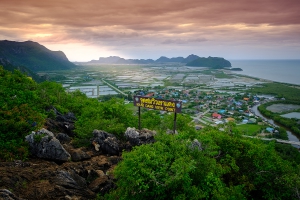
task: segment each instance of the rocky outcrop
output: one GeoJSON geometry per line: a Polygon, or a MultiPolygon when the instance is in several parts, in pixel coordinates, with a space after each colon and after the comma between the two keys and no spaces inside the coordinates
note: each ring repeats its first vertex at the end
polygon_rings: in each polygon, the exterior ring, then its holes
{"type": "Polygon", "coordinates": [[[98,130],[94,130],[93,133],[92,143],[95,147],[96,150],[100,150],[104,153],[111,155],[119,155],[119,154],[121,150],[120,146],[120,142],[115,136],[104,131],[98,130]]]}
{"type": "Polygon", "coordinates": [[[155,134],[156,136],[156,131],[153,131],[146,129],[139,130],[139,131],[134,128],[128,127],[125,133],[126,140],[127,139],[128,139],[131,145],[134,146],[145,144],[147,144],[155,142],[154,137],[155,134]]]}
{"type": "Polygon", "coordinates": [[[111,171],[120,159],[119,157],[115,156],[108,157],[103,155],[91,157],[89,160],[78,162],[66,162],[60,165],[53,162],[43,160],[35,159],[26,162],[18,161],[18,163],[12,162],[8,162],[0,163],[0,188],[4,188],[0,192],[0,198],[5,195],[9,197],[15,197],[9,199],[28,199],[32,200],[49,199],[77,199],[84,200],[96,198],[97,193],[101,193],[103,195],[115,187],[114,182],[114,178],[111,171]],[[11,192],[10,192],[6,189],[11,189],[11,192]],[[15,195],[11,194],[12,190],[15,195]]]}
{"type": "Polygon", "coordinates": [[[67,134],[62,133],[58,133],[56,136],[56,137],[60,142],[61,144],[65,144],[70,143],[71,139],[67,134]]]}
{"type": "Polygon", "coordinates": [[[113,135],[104,131],[98,130],[93,131],[93,137],[91,141],[95,148],[88,147],[74,148],[70,137],[63,133],[55,134],[48,130],[42,129],[27,136],[25,140],[29,143],[31,155],[35,155],[25,162],[19,160],[12,162],[0,162],[0,188],[1,189],[0,195],[5,195],[11,199],[68,199],[72,200],[79,199],[84,200],[91,199],[95,199],[98,194],[104,195],[116,187],[114,183],[115,179],[112,172],[114,168],[122,158],[121,153],[124,149],[129,150],[132,146],[154,142],[155,131],[145,129],[138,131],[133,128],[128,128],[125,134],[129,141],[120,141],[113,135]],[[36,158],[44,158],[42,160],[36,158]]]}
{"type": "Polygon", "coordinates": [[[56,172],[55,178],[53,180],[54,185],[55,183],[55,188],[57,188],[61,194],[59,195],[62,196],[66,196],[70,194],[74,196],[82,196],[88,199],[92,199],[96,197],[95,193],[90,190],[87,186],[87,183],[85,179],[77,174],[74,170],[69,171],[61,170],[56,172]]]}
{"type": "Polygon", "coordinates": [[[74,124],[76,120],[74,113],[70,112],[64,115],[57,111],[57,109],[53,107],[47,110],[49,111],[47,112],[52,113],[53,116],[50,118],[48,118],[45,124],[46,129],[55,133],[58,132],[64,133],[72,137],[74,136],[74,131],[75,127],[74,124]]]}
{"type": "Polygon", "coordinates": [[[6,189],[0,189],[0,200],[24,200],[18,197],[8,190],[6,189]]]}
{"type": "Polygon", "coordinates": [[[196,139],[194,139],[191,143],[189,147],[190,149],[195,150],[202,151],[203,149],[202,144],[196,139]]]}
{"type": "Polygon", "coordinates": [[[71,156],[70,155],[64,148],[61,144],[58,139],[55,138],[53,133],[45,129],[42,129],[36,132],[33,132],[29,135],[26,136],[25,139],[29,144],[29,148],[31,155],[35,156],[39,158],[48,159],[65,162],[66,161],[70,160],[71,156]]]}
{"type": "Polygon", "coordinates": [[[84,151],[80,148],[78,149],[71,149],[67,151],[69,152],[71,156],[71,160],[76,162],[89,159],[92,157],[89,155],[84,151]]]}

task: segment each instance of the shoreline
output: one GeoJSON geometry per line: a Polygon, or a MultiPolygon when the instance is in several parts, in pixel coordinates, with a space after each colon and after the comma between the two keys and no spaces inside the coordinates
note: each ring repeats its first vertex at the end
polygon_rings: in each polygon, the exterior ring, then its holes
{"type": "Polygon", "coordinates": [[[300,82],[299,84],[291,83],[276,81],[268,79],[257,77],[249,75],[242,74],[238,73],[240,71],[231,71],[227,74],[236,75],[242,77],[250,78],[255,79],[257,79],[261,81],[267,82],[271,82],[275,83],[284,84],[291,86],[300,87],[300,82]]]}

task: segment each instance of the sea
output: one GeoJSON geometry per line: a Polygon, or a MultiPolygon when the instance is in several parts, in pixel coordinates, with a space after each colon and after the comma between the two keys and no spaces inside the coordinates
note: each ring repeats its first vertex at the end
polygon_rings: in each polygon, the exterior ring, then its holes
{"type": "Polygon", "coordinates": [[[234,73],[246,75],[273,81],[293,84],[300,85],[300,60],[228,60],[230,61],[233,68],[240,68],[244,71],[234,71],[234,73]]]}

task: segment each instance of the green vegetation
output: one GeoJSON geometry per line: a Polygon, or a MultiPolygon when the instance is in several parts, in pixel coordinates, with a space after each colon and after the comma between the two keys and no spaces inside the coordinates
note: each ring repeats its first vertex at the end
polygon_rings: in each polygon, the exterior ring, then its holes
{"type": "Polygon", "coordinates": [[[38,134],[34,135],[34,141],[35,143],[39,143],[44,136],[46,136],[46,134],[38,134]]]}
{"type": "Polygon", "coordinates": [[[300,89],[295,87],[293,87],[290,85],[279,83],[266,83],[261,85],[263,86],[261,87],[256,87],[249,90],[248,91],[249,93],[266,94],[271,94],[276,96],[280,98],[284,98],[283,97],[287,100],[292,101],[300,101],[300,89]]]}
{"type": "MultiPolygon", "coordinates": [[[[268,106],[279,103],[288,104],[294,103],[296,102],[286,101],[274,101],[276,102],[271,102],[264,104],[260,105],[258,108],[259,111],[265,116],[272,119],[276,122],[280,124],[285,127],[289,128],[294,133],[300,135],[300,127],[299,120],[293,118],[291,119],[283,117],[280,116],[280,113],[274,113],[267,109],[268,106]]],[[[297,102],[296,104],[298,104],[297,102]]]]}
{"type": "Polygon", "coordinates": [[[233,76],[231,75],[229,75],[223,72],[224,71],[214,70],[205,70],[200,73],[208,75],[213,75],[217,78],[233,78],[233,76]]]}
{"type": "Polygon", "coordinates": [[[255,124],[241,124],[243,125],[239,125],[235,127],[236,129],[242,133],[247,134],[245,135],[250,135],[255,136],[267,127],[255,124]]]}
{"type": "MultiPolygon", "coordinates": [[[[165,134],[166,130],[173,128],[174,113],[162,115],[157,111],[142,112],[142,126],[159,132],[155,138],[156,142],[152,144],[137,146],[130,152],[123,152],[123,160],[118,164],[113,173],[118,187],[102,198],[108,199],[296,199],[300,185],[300,157],[296,149],[291,150],[289,146],[242,137],[242,133],[231,124],[227,124],[222,132],[215,128],[209,127],[200,131],[196,131],[188,115],[181,114],[177,115],[177,130],[179,134],[171,135],[165,134]]],[[[138,127],[137,115],[125,105],[123,99],[111,99],[102,103],[96,99],[88,98],[78,91],[66,93],[60,84],[49,82],[38,83],[17,71],[9,72],[0,67],[0,149],[0,161],[8,161],[19,159],[25,160],[28,156],[28,147],[23,138],[32,131],[42,128],[47,117],[55,117],[53,112],[47,112],[48,108],[54,106],[60,113],[74,112],[77,118],[75,125],[75,144],[79,146],[89,144],[93,129],[100,129],[114,134],[121,139],[127,127],[138,127]]],[[[25,182],[19,185],[26,188],[28,184],[25,182]]],[[[36,137],[37,142],[41,139],[42,135],[36,137]]]]}
{"type": "Polygon", "coordinates": [[[43,79],[35,73],[30,70],[27,68],[23,66],[16,66],[10,63],[8,60],[4,59],[0,59],[0,65],[2,65],[4,69],[12,72],[15,70],[18,70],[22,72],[22,73],[27,75],[33,78],[36,82],[40,82],[44,80],[43,79]]]}
{"type": "Polygon", "coordinates": [[[296,199],[296,194],[300,185],[299,176],[299,160],[291,162],[288,153],[279,146],[275,148],[275,143],[270,143],[266,144],[258,140],[244,138],[237,134],[233,135],[210,128],[199,132],[182,132],[178,135],[173,135],[159,134],[156,138],[156,143],[149,145],[144,145],[136,147],[130,152],[123,152],[123,159],[114,170],[114,174],[117,179],[117,188],[104,198],[106,199],[296,199]],[[193,142],[195,138],[201,143],[200,147],[193,142]],[[280,148],[280,154],[276,152],[276,148],[280,148]]]}
{"type": "Polygon", "coordinates": [[[18,159],[25,160],[28,155],[28,147],[24,140],[25,136],[43,127],[47,117],[54,118],[52,111],[47,112],[48,108],[53,106],[61,113],[73,112],[78,117],[75,126],[76,130],[75,143],[79,145],[84,145],[91,136],[93,129],[101,129],[122,136],[127,127],[132,125],[136,120],[131,111],[125,108],[123,100],[112,99],[105,102],[100,102],[96,99],[90,99],[78,91],[70,93],[66,93],[63,87],[59,84],[52,82],[45,82],[38,84],[18,71],[11,72],[7,71],[0,67],[0,132],[0,147],[2,150],[0,153],[0,160],[3,161],[18,159]]]}
{"type": "Polygon", "coordinates": [[[201,57],[197,59],[187,63],[186,65],[189,66],[209,67],[211,68],[218,69],[219,69],[227,67],[231,67],[231,63],[223,58],[215,57],[209,57],[207,58],[201,57]]]}

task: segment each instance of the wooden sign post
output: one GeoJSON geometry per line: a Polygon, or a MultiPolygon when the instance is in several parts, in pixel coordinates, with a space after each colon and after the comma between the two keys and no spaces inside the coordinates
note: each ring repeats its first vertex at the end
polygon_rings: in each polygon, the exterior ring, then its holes
{"type": "Polygon", "coordinates": [[[138,96],[134,96],[133,102],[134,104],[134,106],[138,106],[139,108],[139,130],[141,130],[141,123],[140,108],[143,107],[145,108],[157,110],[170,112],[174,112],[174,126],[173,131],[175,134],[176,126],[176,121],[177,113],[181,113],[182,106],[182,102],[180,101],[165,100],[161,99],[157,99],[150,97],[138,96]]]}

